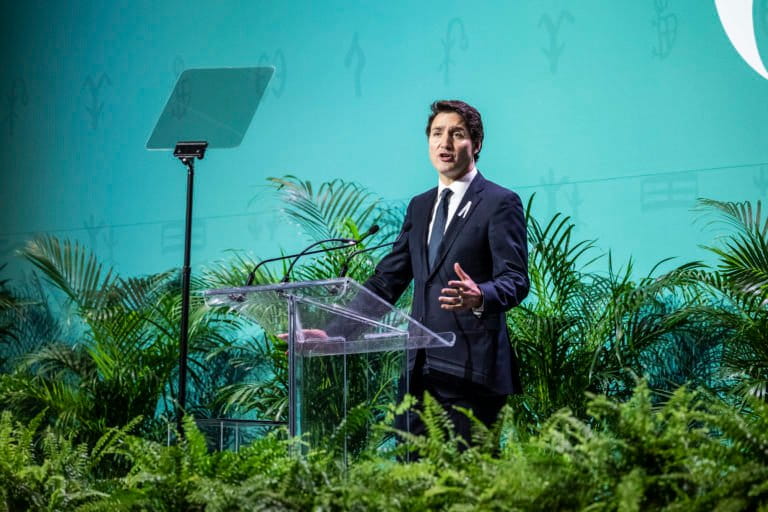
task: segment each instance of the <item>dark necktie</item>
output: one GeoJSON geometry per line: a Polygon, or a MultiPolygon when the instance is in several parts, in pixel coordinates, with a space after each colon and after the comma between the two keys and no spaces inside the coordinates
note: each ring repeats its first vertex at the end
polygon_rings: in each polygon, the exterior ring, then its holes
{"type": "Polygon", "coordinates": [[[452,193],[450,189],[446,188],[441,193],[440,199],[435,216],[430,238],[428,245],[428,259],[430,270],[433,266],[437,256],[439,247],[442,241],[447,221],[450,201],[452,193]]]}

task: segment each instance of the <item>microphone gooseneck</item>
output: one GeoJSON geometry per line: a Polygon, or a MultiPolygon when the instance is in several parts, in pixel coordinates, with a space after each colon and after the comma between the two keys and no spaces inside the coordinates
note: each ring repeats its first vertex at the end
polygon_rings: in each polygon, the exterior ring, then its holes
{"type": "MultiPolygon", "coordinates": [[[[345,277],[349,269],[349,265],[352,260],[360,254],[372,251],[397,244],[410,229],[412,224],[406,223],[398,236],[394,241],[380,244],[375,246],[357,250],[351,253],[343,262],[339,277],[345,277]]],[[[373,226],[377,228],[379,226],[373,226]]]]}
{"type": "Polygon", "coordinates": [[[283,256],[275,257],[263,260],[256,265],[249,274],[247,279],[246,286],[251,286],[255,278],[256,271],[262,266],[267,263],[294,258],[298,258],[305,255],[325,252],[339,248],[347,247],[353,244],[355,240],[347,238],[332,238],[319,241],[312,244],[298,253],[283,256]],[[327,243],[330,242],[344,242],[345,245],[343,245],[333,248],[324,248],[319,250],[311,251],[312,248],[323,243],[327,243]]]}
{"type": "Polygon", "coordinates": [[[308,254],[307,250],[319,244],[333,241],[344,242],[346,245],[332,247],[321,251],[322,252],[327,252],[357,245],[370,236],[378,232],[380,228],[376,223],[367,230],[367,232],[357,239],[332,239],[316,242],[300,253],[291,263],[288,269],[280,282],[288,282],[290,279],[290,275],[294,266],[302,256],[308,254]]]}
{"type": "Polygon", "coordinates": [[[343,245],[334,246],[329,248],[324,248],[316,252],[329,252],[335,250],[337,250],[356,245],[357,241],[353,239],[345,238],[332,238],[319,241],[312,244],[299,253],[295,257],[291,262],[286,272],[281,280],[282,283],[289,282],[291,273],[293,268],[300,258],[310,253],[310,249],[324,243],[333,242],[341,242],[343,245]]]}
{"type": "Polygon", "coordinates": [[[328,252],[343,249],[357,245],[365,239],[379,231],[379,226],[374,224],[367,232],[357,239],[345,238],[331,238],[318,241],[313,243],[298,253],[266,259],[256,264],[249,274],[246,282],[246,286],[250,286],[253,284],[257,270],[262,266],[267,263],[284,260],[292,259],[288,269],[280,282],[288,282],[293,268],[298,260],[303,256],[328,252]],[[327,248],[313,249],[319,245],[332,242],[337,242],[341,244],[327,248]]]}
{"type": "Polygon", "coordinates": [[[397,241],[395,241],[381,244],[371,247],[357,250],[351,253],[344,261],[340,272],[339,277],[345,277],[349,269],[349,264],[353,258],[360,254],[367,252],[373,251],[381,248],[394,245],[397,241]]]}

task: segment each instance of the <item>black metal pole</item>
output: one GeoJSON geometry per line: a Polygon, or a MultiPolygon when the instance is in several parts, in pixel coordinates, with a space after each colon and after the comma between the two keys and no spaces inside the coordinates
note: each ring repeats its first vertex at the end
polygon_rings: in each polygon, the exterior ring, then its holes
{"type": "Polygon", "coordinates": [[[173,155],[187,167],[187,186],[184,253],[184,260],[182,270],[182,296],[179,344],[179,366],[177,406],[177,428],[180,436],[184,438],[183,419],[185,413],[187,388],[188,330],[190,303],[190,286],[191,268],[190,264],[194,179],[194,159],[203,159],[208,145],[206,141],[177,142],[173,155]]]}
{"type": "Polygon", "coordinates": [[[183,420],[185,412],[186,398],[188,344],[188,331],[190,300],[190,284],[191,270],[190,263],[193,196],[194,180],[194,157],[182,158],[182,162],[187,166],[187,186],[184,254],[184,261],[182,269],[182,296],[179,351],[179,369],[177,425],[180,435],[184,437],[183,420]]]}

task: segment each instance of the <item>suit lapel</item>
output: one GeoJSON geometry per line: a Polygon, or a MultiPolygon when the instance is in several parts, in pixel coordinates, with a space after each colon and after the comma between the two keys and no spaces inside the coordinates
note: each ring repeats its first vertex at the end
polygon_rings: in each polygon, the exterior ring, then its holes
{"type": "Polygon", "coordinates": [[[419,259],[419,263],[418,268],[424,269],[425,275],[428,271],[428,233],[435,202],[437,197],[437,187],[426,195],[425,199],[419,206],[419,212],[415,212],[415,218],[421,219],[425,219],[424,223],[419,223],[419,230],[416,234],[417,238],[420,242],[419,259]]]}
{"type": "MultiPolygon", "coordinates": [[[[482,199],[481,191],[484,188],[485,180],[479,172],[470,185],[450,222],[440,246],[433,268],[430,269],[428,279],[432,278],[438,268],[439,269],[451,247],[464,227],[468,222],[482,199]]],[[[426,253],[426,237],[424,243],[423,257],[426,269],[427,258],[426,253]]]]}

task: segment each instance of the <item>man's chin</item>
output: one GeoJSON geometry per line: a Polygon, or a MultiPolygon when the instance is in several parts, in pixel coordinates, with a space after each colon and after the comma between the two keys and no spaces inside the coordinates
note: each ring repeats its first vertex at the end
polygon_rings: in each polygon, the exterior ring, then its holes
{"type": "Polygon", "coordinates": [[[468,169],[458,169],[454,167],[438,169],[440,176],[446,179],[451,180],[455,180],[462,177],[464,175],[470,170],[468,169]]]}

